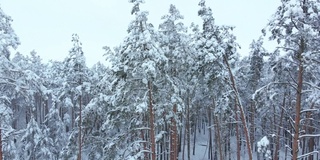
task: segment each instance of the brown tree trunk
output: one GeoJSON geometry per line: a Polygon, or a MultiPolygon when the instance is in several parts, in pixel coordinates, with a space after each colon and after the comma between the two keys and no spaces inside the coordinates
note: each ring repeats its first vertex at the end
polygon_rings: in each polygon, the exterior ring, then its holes
{"type": "Polygon", "coordinates": [[[222,148],[221,139],[220,128],[219,121],[217,116],[215,116],[215,122],[216,130],[215,128],[216,132],[216,138],[217,138],[216,140],[218,144],[215,145],[218,145],[219,151],[220,160],[221,159],[223,159],[223,155],[222,148]]]}
{"type": "Polygon", "coordinates": [[[194,115],[194,130],[193,145],[193,155],[195,155],[195,149],[196,139],[197,133],[196,135],[197,131],[197,127],[198,119],[197,118],[199,113],[198,112],[198,108],[197,111],[196,115],[194,115]]]}
{"type": "MultiPolygon", "coordinates": [[[[174,143],[174,160],[176,160],[178,156],[178,149],[179,137],[178,133],[176,120],[175,119],[173,125],[174,129],[174,138],[175,136],[174,143]]],[[[175,116],[177,112],[177,105],[174,105],[173,111],[174,113],[175,116]]]]}
{"type": "Polygon", "coordinates": [[[284,95],[282,106],[280,118],[280,123],[278,127],[277,135],[276,146],[274,154],[274,160],[278,160],[279,159],[278,155],[279,157],[280,142],[280,135],[283,121],[284,111],[286,99],[286,95],[284,95]]]}
{"type": "Polygon", "coordinates": [[[79,110],[80,108],[79,117],[79,151],[78,160],[82,160],[82,156],[81,158],[82,154],[82,113],[81,115],[82,109],[82,96],[80,96],[79,99],[79,110]]]}
{"type": "Polygon", "coordinates": [[[212,141],[212,131],[211,127],[212,129],[212,125],[211,121],[212,123],[211,116],[212,113],[211,112],[211,108],[209,105],[208,107],[208,117],[209,129],[208,127],[209,131],[209,136],[208,134],[209,138],[208,136],[209,140],[209,148],[208,155],[208,159],[213,159],[213,155],[212,148],[213,148],[212,141]]]}
{"type": "Polygon", "coordinates": [[[235,94],[236,106],[237,104],[240,112],[240,115],[243,126],[244,133],[245,135],[247,148],[248,152],[249,160],[253,160],[251,147],[250,138],[248,130],[248,128],[245,115],[242,104],[240,99],[239,94],[235,81],[235,79],[232,72],[226,55],[224,55],[224,61],[227,66],[228,71],[229,73],[231,84],[231,86],[235,94]]]}
{"type": "MultiPolygon", "coordinates": [[[[312,117],[312,113],[311,112],[307,112],[307,119],[309,120],[308,133],[309,134],[311,135],[311,133],[312,135],[315,129],[313,127],[312,117]]],[[[314,137],[310,137],[308,141],[308,150],[309,152],[313,152],[314,150],[314,137]]],[[[308,160],[314,160],[314,154],[310,155],[309,154],[308,160]]],[[[312,110],[314,107],[314,102],[311,107],[312,110]]]]}
{"type": "Polygon", "coordinates": [[[240,160],[240,151],[241,150],[240,146],[241,148],[240,143],[240,135],[239,128],[238,119],[238,115],[237,111],[238,111],[237,103],[235,101],[234,113],[235,111],[235,116],[236,124],[235,122],[236,128],[236,134],[237,150],[237,160],[240,160]]]}
{"type": "MultiPolygon", "coordinates": [[[[217,144],[214,145],[218,145],[219,151],[219,155],[221,160],[223,159],[222,146],[221,141],[220,128],[218,116],[215,114],[214,115],[215,126],[214,124],[215,128],[215,130],[216,140],[217,144]]],[[[213,108],[215,111],[215,102],[213,98],[213,108]]]]}
{"type": "Polygon", "coordinates": [[[185,147],[186,135],[187,131],[186,130],[186,126],[184,129],[183,139],[183,143],[182,156],[182,160],[186,159],[185,158],[185,147]]]}
{"type": "MultiPolygon", "coordinates": [[[[164,154],[163,158],[164,156],[164,160],[167,160],[169,157],[169,146],[171,146],[166,143],[168,143],[168,139],[170,138],[167,138],[171,136],[169,135],[168,137],[167,134],[164,134],[163,140],[164,148],[163,146],[164,150],[163,148],[164,151],[163,156],[164,154]]],[[[167,121],[165,116],[166,114],[166,112],[163,113],[164,125],[164,130],[166,131],[169,133],[171,132],[169,131],[169,132],[167,131],[170,130],[171,129],[168,129],[168,127],[167,121]]]]}
{"type": "MultiPolygon", "coordinates": [[[[144,131],[141,129],[140,133],[140,137],[143,142],[142,143],[143,147],[145,151],[147,150],[146,139],[144,135],[144,131]]],[[[144,154],[144,159],[147,160],[149,159],[148,154],[146,151],[144,154]]],[[[146,121],[144,120],[146,119],[144,113],[142,116],[142,121],[146,121]]]]}
{"type": "Polygon", "coordinates": [[[250,122],[250,140],[252,148],[253,151],[254,145],[255,129],[255,105],[253,101],[253,99],[251,102],[250,113],[251,111],[250,115],[251,113],[250,122]]]}
{"type": "MultiPolygon", "coordinates": [[[[174,116],[173,118],[172,116],[171,121],[171,130],[170,134],[171,132],[170,138],[170,160],[171,160],[171,159],[176,160],[178,155],[178,144],[177,146],[178,142],[178,137],[176,123],[174,116]]],[[[174,115],[176,115],[177,110],[177,106],[175,105],[174,104],[173,111],[174,115]]]]}
{"type": "Polygon", "coordinates": [[[171,118],[170,134],[170,159],[174,159],[174,130],[172,124],[173,126],[174,118],[171,118]]]}
{"type": "Polygon", "coordinates": [[[292,159],[295,160],[297,160],[298,156],[299,146],[298,141],[299,143],[300,119],[301,104],[302,98],[302,94],[303,76],[303,69],[302,54],[304,51],[304,46],[305,44],[303,38],[300,42],[300,50],[298,54],[299,66],[297,81],[296,97],[295,114],[294,133],[293,141],[293,145],[292,149],[293,153],[292,159]]]}
{"type": "Polygon", "coordinates": [[[155,143],[155,137],[154,120],[153,106],[152,102],[153,100],[152,97],[152,86],[151,81],[148,82],[149,98],[149,111],[150,117],[149,115],[150,119],[150,133],[151,149],[151,160],[156,160],[155,143]]]}

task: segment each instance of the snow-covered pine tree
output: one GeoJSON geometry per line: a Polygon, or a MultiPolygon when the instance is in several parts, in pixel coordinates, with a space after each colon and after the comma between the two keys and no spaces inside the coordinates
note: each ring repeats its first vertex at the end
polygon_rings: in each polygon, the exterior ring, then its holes
{"type": "Polygon", "coordinates": [[[310,110],[311,104],[302,100],[313,92],[304,92],[310,88],[314,88],[315,86],[306,84],[312,84],[306,76],[314,71],[309,70],[313,63],[318,63],[314,60],[318,59],[319,55],[317,51],[319,50],[319,7],[320,2],[315,0],[284,0],[281,5],[273,16],[273,18],[269,21],[268,28],[271,34],[270,39],[278,41],[278,47],[286,56],[286,60],[289,62],[290,68],[295,68],[298,70],[293,70],[289,72],[293,81],[289,81],[289,85],[293,87],[296,93],[294,112],[294,127],[293,132],[292,159],[296,160],[305,156],[313,158],[313,152],[315,152],[314,148],[311,147],[309,151],[305,153],[299,147],[299,143],[310,137],[311,133],[306,136],[301,134],[302,126],[301,122],[303,118],[303,114],[310,110]]]}
{"type": "MultiPolygon", "coordinates": [[[[256,108],[256,104],[252,98],[252,96],[261,84],[261,80],[263,76],[263,70],[264,62],[263,58],[267,53],[267,52],[263,47],[263,40],[261,36],[257,41],[253,41],[250,46],[251,50],[250,55],[249,53],[250,67],[249,73],[247,73],[247,74],[249,78],[249,82],[246,86],[247,89],[242,93],[246,94],[244,93],[249,93],[248,97],[242,98],[247,100],[245,104],[245,105],[250,106],[249,109],[248,114],[250,126],[250,140],[252,148],[253,152],[254,151],[255,133],[256,128],[255,124],[256,108]]],[[[245,82],[247,81],[242,81],[245,82]]]]}
{"type": "Polygon", "coordinates": [[[12,48],[16,49],[20,43],[18,36],[15,33],[11,25],[12,20],[10,16],[6,15],[0,7],[0,35],[1,39],[0,46],[0,55],[8,59],[10,58],[10,53],[9,49],[12,48]]]}
{"type": "MultiPolygon", "coordinates": [[[[199,74],[199,83],[202,88],[202,94],[207,98],[202,100],[207,107],[206,111],[212,111],[214,106],[213,117],[215,125],[216,144],[220,148],[213,154],[212,147],[210,147],[208,155],[209,158],[217,157],[219,152],[219,159],[225,159],[225,158],[222,152],[223,148],[221,140],[221,135],[227,135],[229,128],[221,128],[216,124],[222,123],[221,120],[228,121],[231,119],[221,116],[231,114],[234,109],[234,101],[230,99],[234,99],[238,108],[245,133],[249,155],[249,159],[252,159],[252,153],[249,141],[249,136],[245,114],[235,81],[232,70],[238,58],[237,52],[238,44],[235,42],[236,38],[232,33],[233,27],[216,25],[211,8],[206,6],[206,0],[201,0],[199,3],[200,8],[197,14],[203,19],[202,29],[199,33],[198,29],[194,29],[196,35],[194,35],[194,45],[197,50],[197,70],[199,74]]],[[[207,113],[208,117],[213,113],[207,113]]],[[[212,142],[209,141],[209,146],[212,145],[212,142]]],[[[208,140],[212,139],[209,135],[208,140]]],[[[239,113],[235,111],[234,114],[239,113]]]]}
{"type": "MultiPolygon", "coordinates": [[[[163,128],[167,128],[168,122],[170,125],[170,129],[161,133],[169,133],[170,139],[170,155],[171,159],[176,159],[173,157],[177,157],[178,153],[178,138],[179,138],[178,134],[177,125],[182,124],[183,120],[179,118],[179,115],[183,114],[183,110],[188,97],[187,96],[186,92],[189,88],[191,91],[192,77],[191,70],[193,66],[194,59],[191,58],[192,50],[190,44],[191,40],[186,33],[187,29],[181,21],[183,18],[179,11],[174,5],[170,5],[169,14],[163,16],[162,18],[163,22],[159,26],[159,39],[160,45],[166,56],[168,60],[166,67],[162,71],[166,76],[162,78],[165,83],[160,87],[166,92],[159,98],[158,102],[164,105],[158,107],[156,112],[159,117],[160,121],[160,125],[163,125],[163,128]]],[[[163,138],[162,149],[165,150],[167,149],[166,143],[168,135],[164,134],[160,136],[163,138]]],[[[166,153],[161,151],[160,151],[160,153],[166,153]]],[[[165,158],[166,154],[163,155],[165,158]]],[[[182,116],[186,117],[187,115],[182,116]]],[[[182,133],[179,134],[182,136],[182,133]]],[[[181,128],[182,126],[178,127],[181,128]]],[[[181,141],[180,146],[181,148],[181,141]]]]}
{"type": "Polygon", "coordinates": [[[110,108],[109,100],[109,96],[112,95],[109,89],[110,85],[113,80],[111,75],[110,69],[105,66],[101,63],[97,63],[91,68],[89,72],[89,76],[91,84],[90,91],[90,95],[92,98],[88,104],[85,107],[82,112],[82,123],[84,135],[83,144],[83,153],[88,156],[86,158],[90,160],[101,159],[108,157],[108,158],[112,158],[114,153],[110,152],[103,147],[109,140],[112,135],[111,133],[110,135],[108,129],[103,127],[103,123],[107,121],[107,114],[110,108]]]}
{"type": "Polygon", "coordinates": [[[69,143],[66,149],[67,151],[63,156],[72,157],[78,156],[76,157],[81,160],[81,155],[83,142],[82,127],[82,107],[89,103],[90,98],[86,99],[85,98],[88,94],[89,90],[87,89],[90,85],[88,74],[88,69],[86,65],[85,57],[82,49],[82,45],[77,34],[72,34],[72,40],[73,46],[69,52],[69,56],[64,60],[64,70],[62,74],[64,75],[63,89],[60,95],[60,99],[62,98],[65,102],[64,106],[66,106],[65,110],[65,114],[69,114],[71,117],[71,126],[70,126],[72,130],[69,143]],[[76,145],[71,143],[77,143],[78,148],[79,149],[75,150],[76,145]],[[78,123],[78,127],[74,124],[78,123]],[[75,140],[76,137],[79,140],[75,140]]]}
{"type": "Polygon", "coordinates": [[[22,159],[34,160],[37,159],[53,159],[54,157],[53,152],[52,154],[51,146],[56,144],[53,143],[51,138],[44,135],[38,124],[35,119],[32,115],[24,134],[21,139],[21,145],[20,147],[22,150],[19,158],[22,159]]]}
{"type": "Polygon", "coordinates": [[[147,18],[148,12],[144,11],[140,11],[139,6],[144,1],[140,0],[129,1],[134,4],[132,11],[135,18],[130,24],[128,28],[128,35],[120,46],[115,51],[114,55],[111,57],[113,66],[112,69],[114,78],[112,92],[115,92],[111,98],[112,110],[108,112],[109,122],[104,124],[108,125],[110,130],[117,133],[113,136],[116,141],[109,141],[110,148],[115,145],[118,152],[115,158],[125,159],[130,157],[135,159],[142,158],[155,160],[156,156],[155,123],[154,108],[155,110],[157,106],[154,101],[156,94],[159,90],[159,82],[164,75],[162,75],[162,71],[167,61],[167,59],[161,50],[157,41],[156,40],[156,33],[152,24],[149,23],[147,18]]]}

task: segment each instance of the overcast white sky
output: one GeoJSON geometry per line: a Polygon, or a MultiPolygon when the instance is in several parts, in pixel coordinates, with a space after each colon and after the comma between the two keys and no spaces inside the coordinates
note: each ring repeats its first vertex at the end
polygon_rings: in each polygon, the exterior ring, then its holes
{"type": "MultiPolygon", "coordinates": [[[[83,49],[89,66],[99,61],[104,62],[103,54],[104,54],[103,46],[107,46],[114,47],[121,43],[127,33],[126,31],[129,23],[134,17],[130,15],[132,4],[126,0],[2,0],[0,4],[3,11],[13,19],[12,25],[16,33],[20,37],[21,44],[17,50],[23,54],[29,54],[34,48],[45,62],[51,59],[58,60],[63,60],[67,55],[72,46],[71,37],[73,33],[77,33],[83,45],[83,49]]],[[[207,0],[208,5],[212,8],[217,23],[236,26],[235,34],[242,48],[239,52],[247,55],[249,46],[253,39],[257,39],[261,34],[261,30],[267,23],[271,16],[276,10],[280,3],[280,0],[207,0]]],[[[149,11],[149,21],[156,27],[158,26],[161,16],[168,13],[169,5],[174,3],[184,17],[185,26],[189,26],[193,21],[201,25],[201,20],[197,15],[199,0],[144,0],[147,2],[140,7],[149,11]]]]}

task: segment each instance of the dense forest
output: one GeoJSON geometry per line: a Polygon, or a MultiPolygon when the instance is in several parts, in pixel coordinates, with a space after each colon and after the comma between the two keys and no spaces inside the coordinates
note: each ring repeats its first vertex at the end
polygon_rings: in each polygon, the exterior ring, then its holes
{"type": "Polygon", "coordinates": [[[251,44],[249,56],[241,57],[239,53],[239,45],[233,33],[234,27],[216,24],[212,10],[206,5],[205,0],[200,0],[198,14],[203,23],[186,26],[183,22],[183,16],[174,5],[169,6],[169,12],[164,14],[158,27],[148,22],[148,12],[139,9],[145,0],[128,0],[133,6],[131,12],[134,17],[127,29],[127,35],[119,45],[113,48],[104,46],[107,67],[102,63],[97,63],[91,68],[87,66],[85,56],[91,55],[82,51],[82,44],[78,35],[74,33],[71,38],[73,45],[63,61],[51,61],[44,63],[35,50],[29,54],[13,53],[21,42],[11,26],[12,18],[0,10],[0,160],[84,159],[93,160],[103,159],[108,160],[195,160],[199,159],[220,160],[264,160],[268,159],[279,160],[314,160],[319,159],[320,143],[320,15],[320,2],[316,0],[283,0],[270,20],[266,20],[266,26],[251,44]],[[274,48],[264,49],[264,41],[276,41],[274,48]]]}

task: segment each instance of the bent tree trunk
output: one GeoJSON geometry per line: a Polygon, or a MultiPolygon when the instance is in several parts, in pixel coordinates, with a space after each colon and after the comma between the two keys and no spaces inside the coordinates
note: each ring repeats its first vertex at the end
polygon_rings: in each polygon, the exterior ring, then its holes
{"type": "Polygon", "coordinates": [[[237,148],[237,160],[240,160],[240,148],[241,150],[240,145],[240,134],[238,120],[238,115],[237,111],[238,111],[237,103],[235,103],[235,109],[234,107],[235,111],[235,118],[236,124],[235,122],[236,128],[236,134],[237,148]]]}
{"type": "Polygon", "coordinates": [[[235,79],[231,70],[227,57],[227,55],[224,55],[224,61],[227,67],[229,73],[231,84],[232,90],[233,90],[235,95],[236,105],[238,105],[238,108],[240,112],[241,121],[243,125],[244,135],[245,133],[246,142],[248,153],[249,160],[253,160],[252,155],[252,153],[250,139],[246,118],[243,107],[241,103],[240,96],[239,98],[239,94],[235,81],[235,79]]]}

